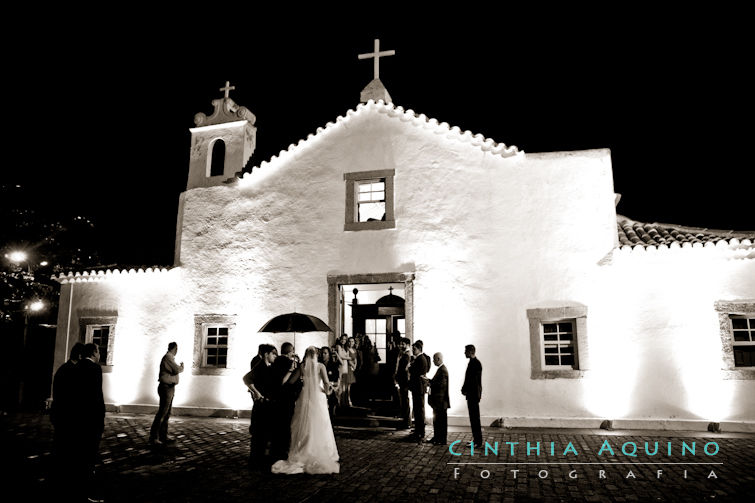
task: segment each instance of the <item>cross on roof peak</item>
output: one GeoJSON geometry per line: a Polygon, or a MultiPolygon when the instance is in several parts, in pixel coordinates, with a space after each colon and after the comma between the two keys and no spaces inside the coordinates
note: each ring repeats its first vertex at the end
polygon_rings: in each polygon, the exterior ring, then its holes
{"type": "Polygon", "coordinates": [[[371,53],[359,54],[357,59],[363,59],[374,58],[373,66],[374,74],[374,79],[377,80],[379,79],[379,58],[381,57],[395,55],[395,50],[384,51],[380,52],[380,43],[379,39],[374,39],[374,51],[371,53]]]}
{"type": "Polygon", "coordinates": [[[229,98],[229,91],[231,90],[235,90],[235,86],[230,86],[230,82],[226,80],[225,86],[219,89],[219,90],[224,92],[224,98],[227,99],[229,98]]]}

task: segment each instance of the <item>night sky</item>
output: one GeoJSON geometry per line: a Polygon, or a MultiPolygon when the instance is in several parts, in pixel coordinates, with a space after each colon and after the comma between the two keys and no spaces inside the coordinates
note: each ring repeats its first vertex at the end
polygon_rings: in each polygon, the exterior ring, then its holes
{"type": "Polygon", "coordinates": [[[190,136],[194,113],[212,114],[212,102],[227,79],[236,88],[230,96],[257,116],[257,147],[250,166],[256,166],[359,105],[359,93],[372,78],[372,61],[357,60],[358,54],[372,51],[374,38],[381,38],[381,50],[395,50],[397,55],[380,59],[381,78],[396,105],[529,152],[608,148],[612,151],[615,191],[623,195],[617,212],[633,219],[715,229],[755,230],[750,136],[752,111],[751,45],[736,13],[685,12],[668,14],[633,12],[565,17],[478,10],[466,15],[407,19],[390,10],[368,18],[349,13],[345,19],[303,16],[295,23],[278,15],[242,14],[227,6],[191,20],[155,13],[92,13],[98,23],[67,10],[65,23],[49,10],[42,16],[17,15],[22,35],[3,34],[6,98],[4,117],[11,130],[8,148],[14,161],[3,163],[0,183],[23,185],[35,207],[88,215],[95,221],[104,263],[172,265],[178,197],[186,185],[190,136]]]}

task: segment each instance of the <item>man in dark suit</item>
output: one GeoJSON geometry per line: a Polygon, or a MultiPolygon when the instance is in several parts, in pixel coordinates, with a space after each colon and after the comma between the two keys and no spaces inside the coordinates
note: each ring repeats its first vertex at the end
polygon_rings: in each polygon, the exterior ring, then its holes
{"type": "Polygon", "coordinates": [[[57,489],[61,494],[66,493],[71,489],[71,483],[74,476],[72,472],[76,464],[76,456],[79,439],[76,433],[76,395],[78,391],[76,381],[76,367],[82,359],[84,344],[77,342],[71,350],[69,360],[62,364],[55,374],[53,381],[53,400],[50,415],[50,419],[54,427],[53,446],[53,452],[55,461],[54,480],[57,489]]]}
{"type": "Polygon", "coordinates": [[[272,364],[271,371],[272,380],[268,392],[268,397],[272,401],[273,413],[273,429],[271,441],[271,453],[273,461],[287,459],[290,445],[291,424],[296,400],[301,389],[301,371],[298,358],[291,343],[286,342],[281,345],[281,353],[272,364]]]}
{"type": "Polygon", "coordinates": [[[257,364],[261,362],[264,357],[264,353],[263,352],[267,346],[270,346],[267,344],[260,344],[258,347],[258,351],[257,355],[254,356],[250,362],[250,370],[254,370],[257,364]]]}
{"type": "Polygon", "coordinates": [[[409,375],[408,371],[411,360],[410,348],[411,342],[408,338],[401,338],[399,342],[399,354],[397,358],[396,367],[394,373],[394,381],[398,388],[400,413],[403,421],[402,425],[405,430],[411,427],[411,417],[409,399],[409,375]]]}
{"type": "Polygon", "coordinates": [[[272,364],[278,356],[276,348],[268,344],[263,344],[258,351],[262,354],[261,360],[254,367],[250,373],[246,375],[244,381],[248,386],[253,385],[254,390],[252,394],[254,400],[249,429],[251,437],[249,462],[251,467],[269,469],[270,465],[266,452],[271,435],[270,430],[274,420],[272,416],[273,403],[268,397],[273,381],[271,369],[272,364]]]}
{"type": "Polygon", "coordinates": [[[412,401],[414,416],[414,433],[410,435],[410,439],[420,442],[424,441],[425,431],[425,415],[424,406],[427,382],[426,374],[428,370],[427,358],[422,352],[421,344],[415,342],[412,346],[412,352],[414,357],[411,362],[409,368],[409,389],[412,394],[412,401]]]}
{"type": "Polygon", "coordinates": [[[415,343],[418,347],[420,351],[420,352],[425,359],[427,364],[427,370],[429,371],[432,367],[432,361],[429,355],[425,354],[423,351],[423,341],[418,339],[415,343]]]}
{"type": "Polygon", "coordinates": [[[260,363],[262,363],[265,356],[265,352],[271,345],[262,343],[258,347],[258,353],[254,356],[250,362],[250,371],[242,378],[252,397],[253,402],[258,400],[262,395],[260,391],[255,386],[252,379],[255,369],[260,363]]]}
{"type": "Polygon", "coordinates": [[[447,410],[450,406],[448,387],[448,372],[443,362],[443,356],[439,351],[433,355],[433,362],[438,368],[430,382],[430,393],[428,401],[433,410],[433,422],[434,434],[432,439],[427,441],[436,445],[446,445],[447,441],[447,410]]]}
{"type": "Polygon", "coordinates": [[[482,437],[479,404],[481,399],[482,387],[481,380],[482,368],[481,364],[475,355],[476,349],[474,345],[467,345],[465,348],[465,355],[469,360],[468,366],[465,375],[464,383],[461,391],[467,400],[470,422],[472,430],[475,447],[482,447],[482,437]]]}
{"type": "MultiPolygon", "coordinates": [[[[102,372],[100,364],[100,353],[97,345],[88,342],[83,349],[83,359],[75,366],[76,382],[78,391],[76,403],[78,414],[78,428],[83,466],[85,473],[82,487],[87,491],[96,493],[99,489],[95,485],[96,480],[94,468],[98,457],[99,446],[104,429],[105,407],[102,386],[102,372]]],[[[96,497],[89,500],[96,501],[96,497]]]]}

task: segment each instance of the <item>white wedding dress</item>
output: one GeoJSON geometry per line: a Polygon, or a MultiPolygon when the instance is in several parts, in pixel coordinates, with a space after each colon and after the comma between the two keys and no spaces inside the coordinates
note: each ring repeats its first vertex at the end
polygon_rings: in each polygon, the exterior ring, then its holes
{"type": "Polygon", "coordinates": [[[288,459],[275,462],[271,469],[273,473],[284,474],[295,474],[300,473],[319,474],[340,473],[339,457],[328,410],[326,393],[328,380],[324,365],[318,362],[316,348],[310,348],[315,350],[313,355],[309,348],[302,365],[304,383],[296,403],[291,425],[291,439],[288,459]]]}

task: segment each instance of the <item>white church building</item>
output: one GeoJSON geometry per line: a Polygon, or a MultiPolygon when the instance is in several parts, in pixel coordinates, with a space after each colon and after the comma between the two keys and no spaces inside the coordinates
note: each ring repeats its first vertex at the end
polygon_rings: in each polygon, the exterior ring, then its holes
{"type": "Polygon", "coordinates": [[[529,154],[395,105],[377,77],[362,92],[362,103],[283,152],[241,174],[256,146],[255,115],[226,96],[213,101],[213,115],[197,114],[191,136],[188,184],[179,201],[174,265],[163,269],[89,271],[57,276],[61,288],[54,370],[64,362],[74,342],[96,342],[101,348],[105,400],[110,411],[147,412],[155,410],[158,363],[172,340],[179,344],[178,360],[186,363],[174,400],[175,413],[247,416],[252,402],[241,379],[260,343],[293,341],[300,355],[308,345],[332,344],[336,334],[362,332],[370,336],[384,358],[387,333],[398,331],[412,340],[422,339],[426,353],[443,352],[450,377],[450,424],[468,424],[466,403],[460,391],[467,363],[463,346],[474,343],[483,368],[483,393],[480,407],[484,425],[581,427],[719,429],[727,431],[755,431],[755,232],[718,231],[635,221],[617,214],[609,149],[529,154]],[[272,334],[258,331],[270,318],[290,311],[315,315],[327,323],[334,333],[272,334]]]}

